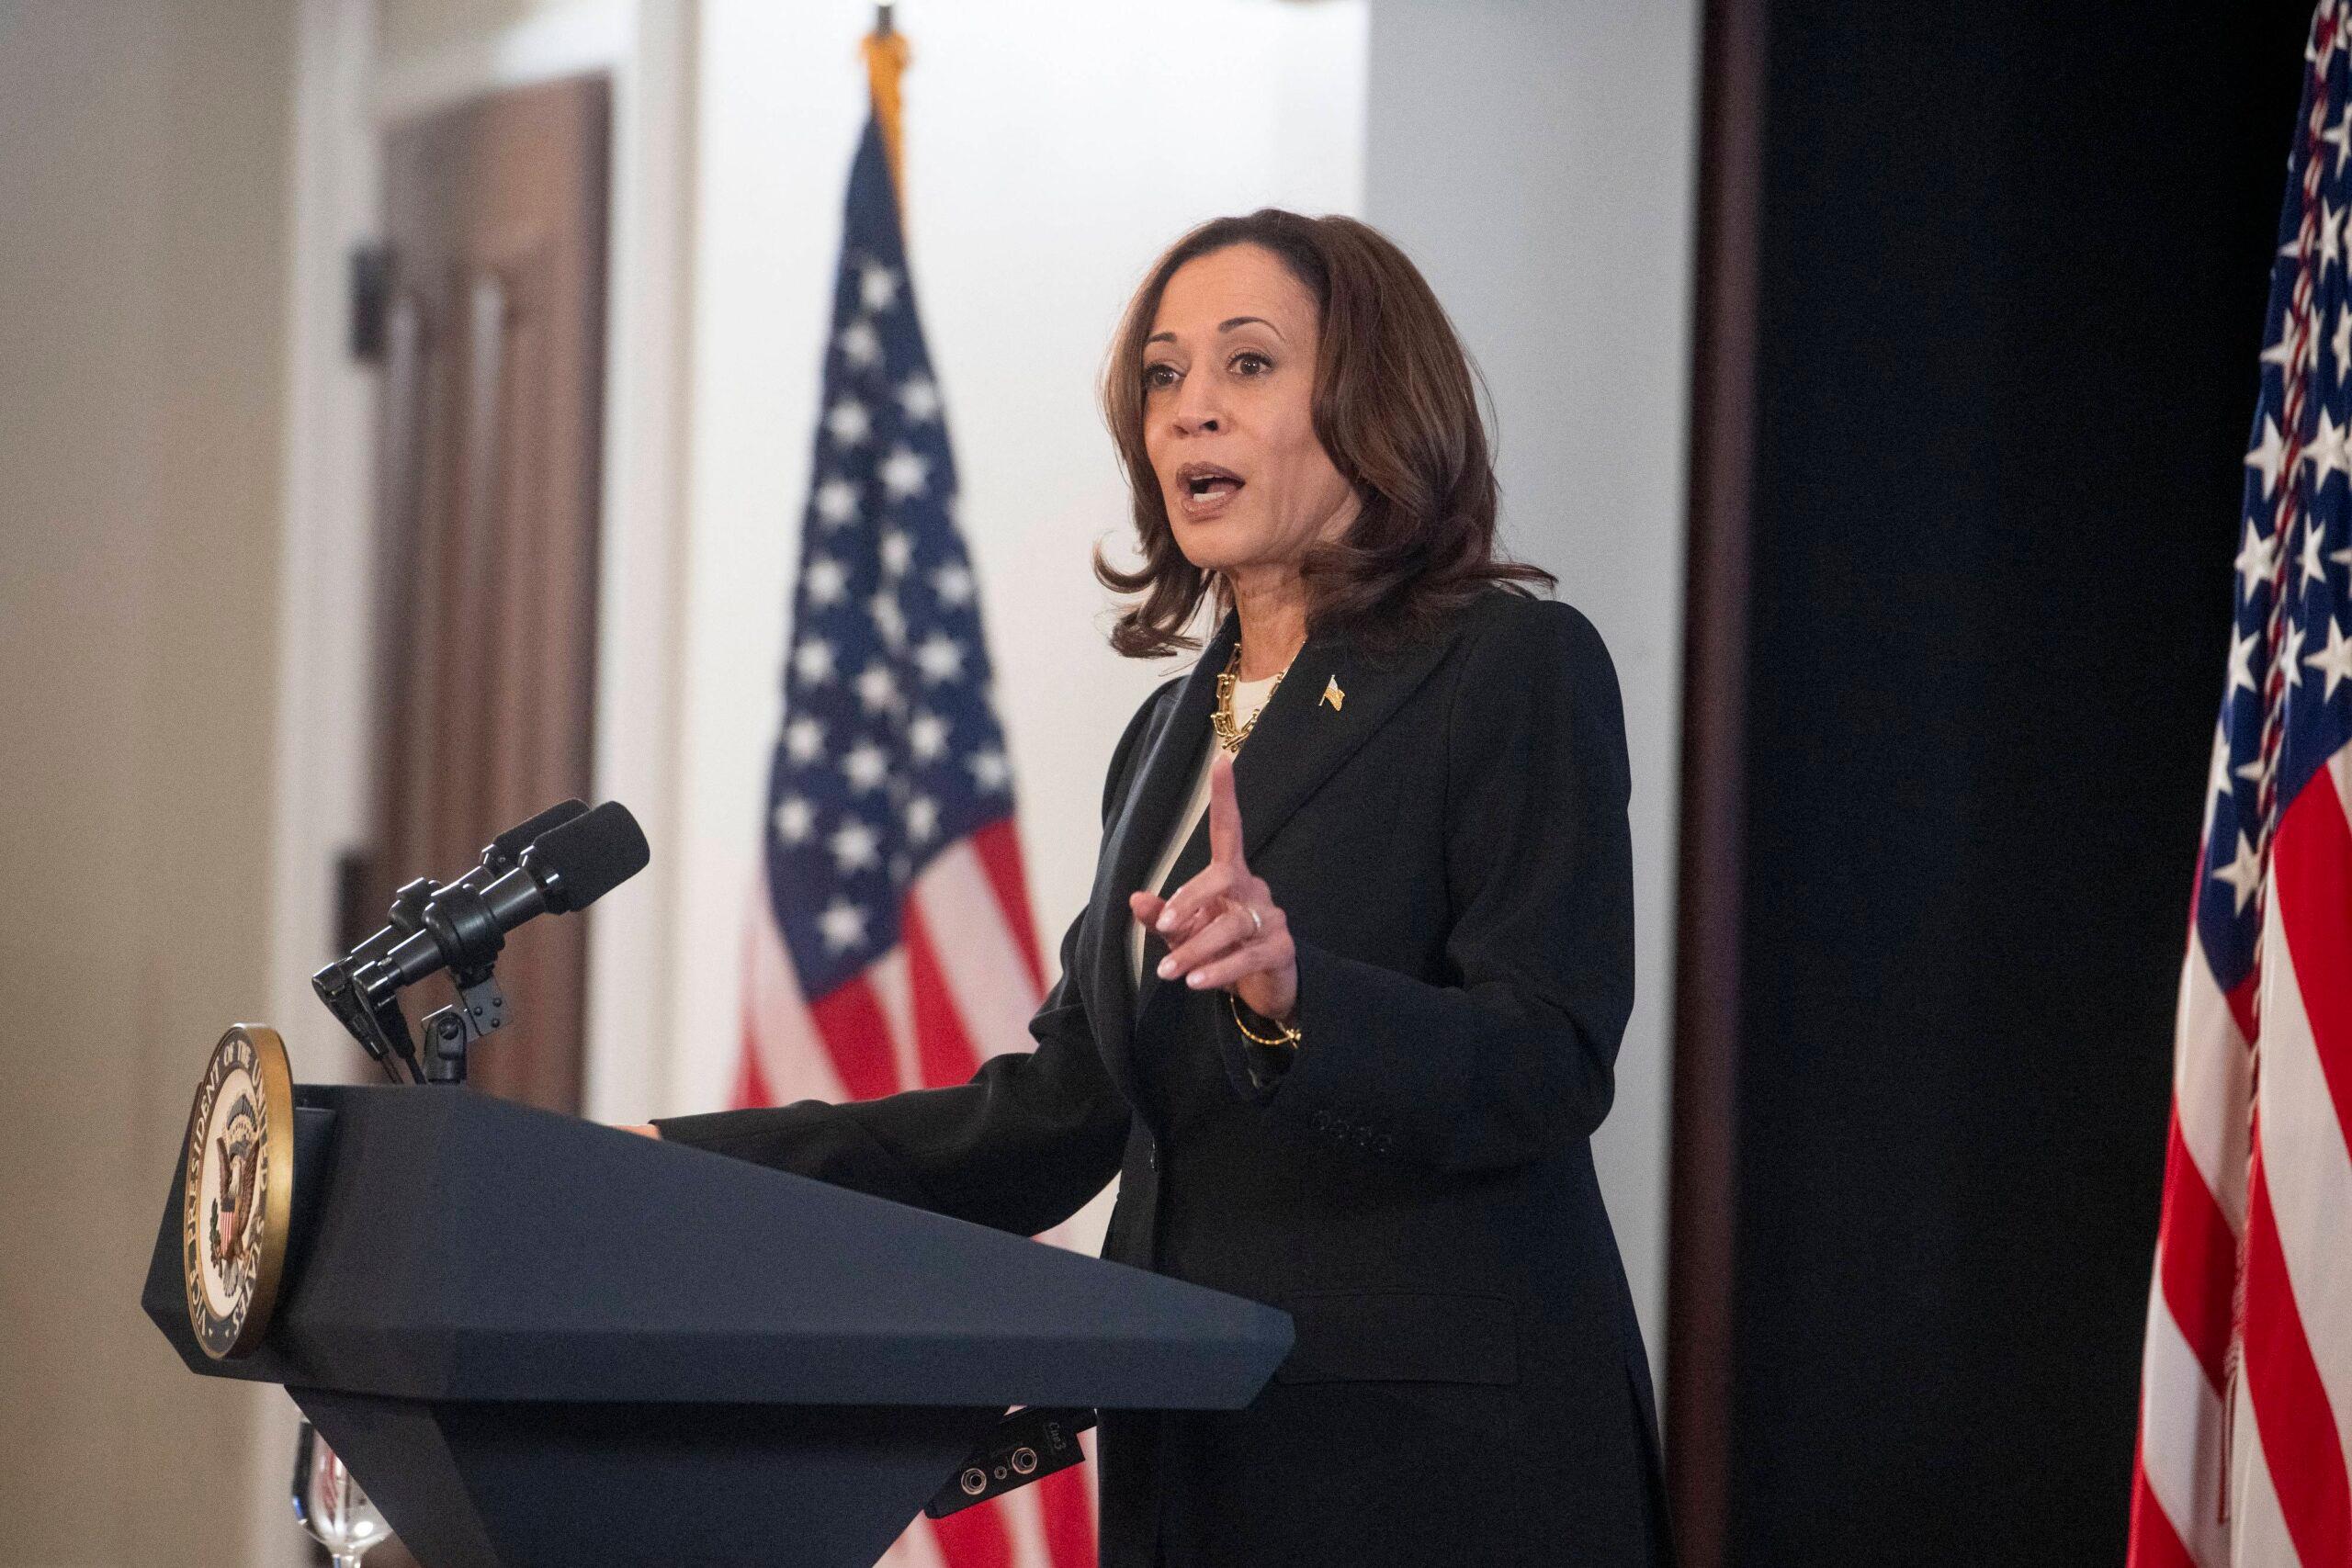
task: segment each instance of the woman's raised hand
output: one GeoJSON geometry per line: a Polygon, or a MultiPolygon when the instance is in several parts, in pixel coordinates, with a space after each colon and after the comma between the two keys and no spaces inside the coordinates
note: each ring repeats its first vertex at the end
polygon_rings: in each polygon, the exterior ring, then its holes
{"type": "Polygon", "coordinates": [[[1295,949],[1283,911],[1274,902],[1266,883],[1250,873],[1243,858],[1242,823],[1233,780],[1233,757],[1220,747],[1212,754],[1209,799],[1210,860],[1202,870],[1164,900],[1147,889],[1129,894],[1134,917],[1159,931],[1170,949],[1157,972],[1164,980],[1182,978],[1192,987],[1219,987],[1229,989],[1261,1016],[1288,1026],[1297,998],[1295,949]]]}

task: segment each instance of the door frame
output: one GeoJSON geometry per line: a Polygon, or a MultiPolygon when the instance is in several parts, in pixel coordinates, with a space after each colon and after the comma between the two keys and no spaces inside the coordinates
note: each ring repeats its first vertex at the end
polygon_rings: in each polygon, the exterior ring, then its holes
{"type": "MultiPolygon", "coordinates": [[[[511,26],[407,59],[379,57],[377,0],[299,0],[292,118],[288,392],[283,468],[273,864],[270,871],[269,1009],[300,1035],[327,1028],[307,985],[334,930],[336,861],[370,834],[370,682],[375,374],[347,355],[349,256],[379,231],[381,133],[385,126],[481,94],[594,71],[609,74],[613,91],[611,227],[608,255],[594,764],[595,794],[627,802],[658,851],[649,870],[591,917],[582,1111],[599,1120],[642,1120],[668,1077],[668,943],[677,858],[679,657],[684,549],[695,51],[698,0],[569,0],[511,26]]],[[[306,1072],[334,1061],[313,1052],[306,1072]]]]}

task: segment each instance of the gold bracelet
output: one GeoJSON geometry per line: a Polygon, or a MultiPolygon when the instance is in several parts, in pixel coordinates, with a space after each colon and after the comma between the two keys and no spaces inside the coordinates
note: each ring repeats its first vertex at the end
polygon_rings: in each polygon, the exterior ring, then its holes
{"type": "Polygon", "coordinates": [[[1303,1038],[1300,1031],[1294,1026],[1275,1024],[1284,1032],[1281,1036],[1272,1038],[1259,1036],[1250,1030],[1241,1019],[1237,994],[1227,990],[1228,999],[1237,1026],[1245,1036],[1256,1043],[1267,1045],[1297,1045],[1303,1038]]]}

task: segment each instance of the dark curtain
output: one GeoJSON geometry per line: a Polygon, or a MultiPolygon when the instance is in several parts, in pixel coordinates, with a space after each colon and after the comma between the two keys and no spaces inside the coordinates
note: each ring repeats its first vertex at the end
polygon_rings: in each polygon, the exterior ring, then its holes
{"type": "Polygon", "coordinates": [[[2119,1563],[2128,1511],[2140,1348],[2165,1136],[2174,998],[2226,643],[2242,468],[2309,5],[1768,5],[1755,390],[1726,1561],[1745,1564],[2119,1563]]]}

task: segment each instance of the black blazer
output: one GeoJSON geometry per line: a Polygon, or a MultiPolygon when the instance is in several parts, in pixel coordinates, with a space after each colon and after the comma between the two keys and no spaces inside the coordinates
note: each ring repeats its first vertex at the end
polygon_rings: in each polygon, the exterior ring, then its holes
{"type": "MultiPolygon", "coordinates": [[[[1648,1565],[1667,1561],[1664,1497],[1647,1362],[1588,1145],[1607,1110],[1634,979],[1627,764],[1617,680],[1598,632],[1570,606],[1492,588],[1432,639],[1377,662],[1337,634],[1310,635],[1235,761],[1247,861],[1287,914],[1297,952],[1299,1048],[1287,1068],[1261,1088],[1224,994],[1157,979],[1163,943],[1148,932],[1141,993],[1130,976],[1127,901],[1165,843],[1209,735],[1216,681],[1238,632],[1231,612],[1190,672],[1161,684],[1125,728],[1105,779],[1102,844],[1091,896],[1061,942],[1062,975],[1030,1023],[1037,1049],[990,1058],[967,1084],[835,1106],[820,1102],[662,1120],[664,1136],[1028,1235],[1057,1224],[1121,1176],[1102,1256],[1283,1307],[1297,1325],[1295,1348],[1257,1399],[1240,1412],[1102,1412],[1098,1442],[1103,1565],[1648,1565]]],[[[1171,892],[1206,863],[1204,819],[1161,889],[1171,892]]]]}

